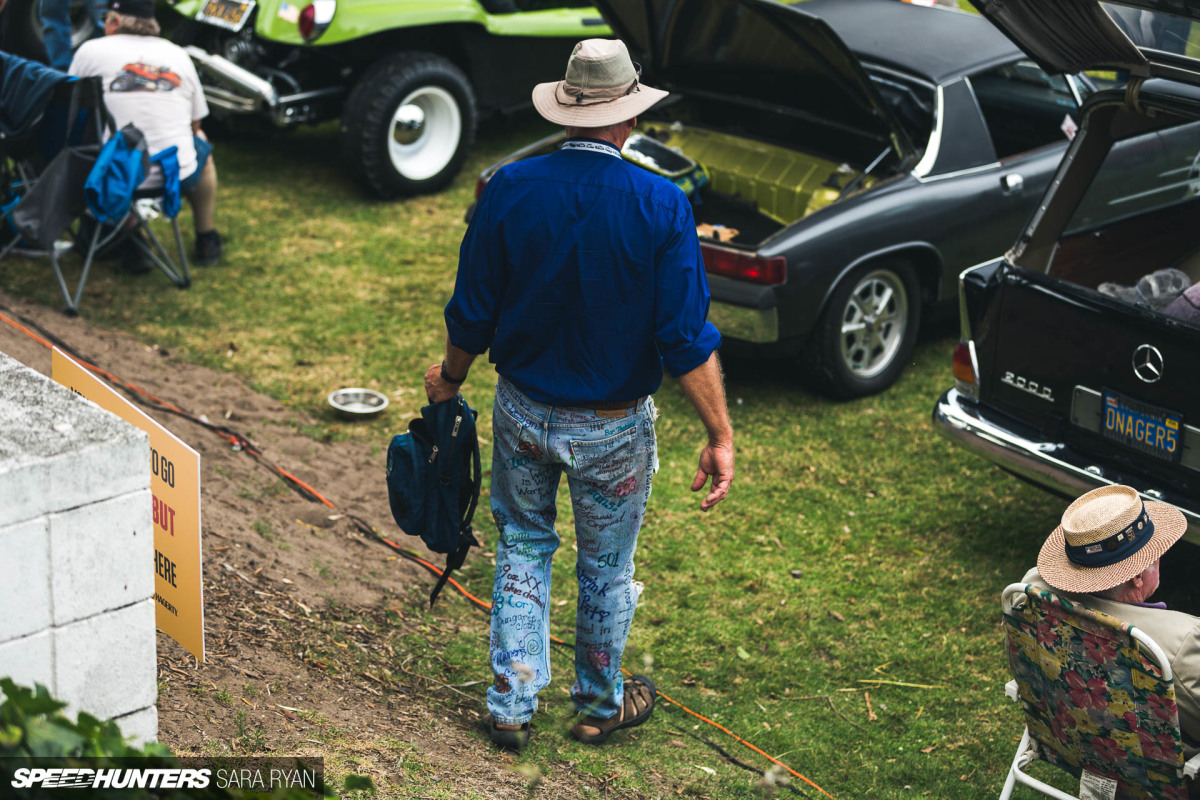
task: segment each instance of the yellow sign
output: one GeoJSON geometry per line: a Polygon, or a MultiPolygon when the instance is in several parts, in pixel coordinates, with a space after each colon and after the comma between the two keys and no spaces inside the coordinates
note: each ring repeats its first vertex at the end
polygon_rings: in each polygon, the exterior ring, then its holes
{"type": "Polygon", "coordinates": [[[154,527],[157,626],[200,660],[204,662],[203,599],[200,524],[200,461],[198,453],[95,376],[55,347],[52,353],[52,377],[56,381],[147,433],[149,437],[152,504],[154,527]]]}

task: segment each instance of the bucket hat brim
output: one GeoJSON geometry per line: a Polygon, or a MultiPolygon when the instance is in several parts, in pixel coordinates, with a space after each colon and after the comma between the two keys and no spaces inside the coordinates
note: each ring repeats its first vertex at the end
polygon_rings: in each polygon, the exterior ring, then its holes
{"type": "Polygon", "coordinates": [[[1070,561],[1066,553],[1065,533],[1061,525],[1056,528],[1043,544],[1037,560],[1037,569],[1043,580],[1053,588],[1064,592],[1089,593],[1103,591],[1120,585],[1145,571],[1187,532],[1187,521],[1182,512],[1169,504],[1146,501],[1145,508],[1154,526],[1154,531],[1148,542],[1135,553],[1115,563],[1100,567],[1082,567],[1070,561]]]}
{"type": "Polygon", "coordinates": [[[554,81],[536,85],[532,92],[533,105],[538,113],[549,122],[566,127],[597,128],[619,123],[639,116],[667,96],[670,92],[639,84],[637,91],[604,103],[569,105],[558,100],[558,87],[566,81],[554,81]]]}

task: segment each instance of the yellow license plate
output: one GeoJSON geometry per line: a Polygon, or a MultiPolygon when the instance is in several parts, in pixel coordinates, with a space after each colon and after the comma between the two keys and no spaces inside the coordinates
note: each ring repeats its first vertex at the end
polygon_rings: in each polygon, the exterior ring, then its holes
{"type": "Polygon", "coordinates": [[[1122,443],[1134,449],[1167,461],[1177,461],[1181,452],[1182,414],[1133,400],[1117,392],[1105,391],[1103,395],[1104,411],[1101,432],[1105,437],[1122,443]]]}
{"type": "Polygon", "coordinates": [[[236,0],[208,0],[201,10],[197,15],[198,20],[235,31],[240,30],[249,16],[250,12],[256,3],[236,0]]]}

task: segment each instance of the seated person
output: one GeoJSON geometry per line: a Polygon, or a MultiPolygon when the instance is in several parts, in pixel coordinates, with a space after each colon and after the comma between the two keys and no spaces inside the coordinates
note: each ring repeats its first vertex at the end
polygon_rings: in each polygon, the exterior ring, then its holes
{"type": "Polygon", "coordinates": [[[1147,602],[1159,585],[1159,558],[1185,533],[1188,523],[1181,512],[1166,503],[1144,503],[1132,487],[1116,485],[1092,490],[1073,501],[1063,514],[1061,525],[1047,539],[1038,555],[1037,568],[1029,571],[1022,581],[1061,593],[1092,608],[1132,624],[1149,635],[1162,648],[1173,670],[1179,721],[1183,736],[1185,760],[1196,754],[1200,745],[1200,618],[1181,612],[1166,610],[1165,604],[1147,602]]]}
{"type": "MultiPolygon", "coordinates": [[[[217,179],[210,146],[199,125],[209,110],[192,61],[183,49],[158,35],[161,31],[154,17],[154,0],[112,0],[105,21],[105,36],[85,42],[76,53],[70,67],[70,75],[103,77],[106,105],[114,118],[118,129],[132,123],[144,133],[151,156],[173,145],[177,147],[181,193],[189,199],[195,226],[195,262],[202,266],[216,263],[223,251],[221,238],[215,227],[217,179]]],[[[129,247],[128,251],[142,252],[140,248],[129,247]]]]}

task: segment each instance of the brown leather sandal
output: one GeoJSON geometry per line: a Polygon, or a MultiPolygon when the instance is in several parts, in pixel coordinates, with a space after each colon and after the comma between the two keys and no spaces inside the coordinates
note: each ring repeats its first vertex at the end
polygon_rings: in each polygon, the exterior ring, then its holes
{"type": "Polygon", "coordinates": [[[573,737],[584,744],[601,744],[615,731],[640,725],[651,717],[655,705],[657,692],[653,682],[645,676],[635,675],[625,681],[622,708],[612,717],[605,719],[590,716],[582,716],[572,728],[573,737]],[[580,729],[584,726],[598,729],[597,734],[586,734],[580,729]]]}
{"type": "Polygon", "coordinates": [[[519,728],[511,730],[498,728],[491,714],[484,716],[483,726],[492,742],[503,748],[518,751],[524,748],[528,743],[530,735],[530,722],[525,722],[519,728]]]}

